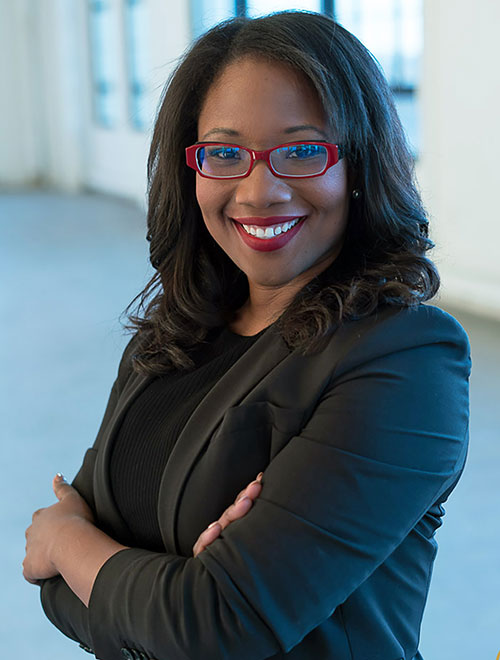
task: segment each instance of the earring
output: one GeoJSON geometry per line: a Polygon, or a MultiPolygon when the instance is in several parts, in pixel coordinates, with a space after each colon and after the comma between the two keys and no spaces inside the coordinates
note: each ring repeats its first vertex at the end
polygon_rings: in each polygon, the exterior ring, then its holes
{"type": "Polygon", "coordinates": [[[359,189],[354,189],[352,192],[352,197],[354,200],[358,200],[361,196],[362,193],[361,192],[359,189]]]}

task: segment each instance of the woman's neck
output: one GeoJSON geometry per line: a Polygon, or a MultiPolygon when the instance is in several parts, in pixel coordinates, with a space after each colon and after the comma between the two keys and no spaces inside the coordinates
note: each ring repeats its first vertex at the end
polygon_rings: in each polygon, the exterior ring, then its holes
{"type": "Polygon", "coordinates": [[[230,327],[233,332],[243,335],[254,335],[266,328],[278,319],[294,296],[296,292],[288,287],[280,289],[272,289],[250,286],[249,289],[249,297],[245,303],[237,312],[235,318],[230,327]]]}

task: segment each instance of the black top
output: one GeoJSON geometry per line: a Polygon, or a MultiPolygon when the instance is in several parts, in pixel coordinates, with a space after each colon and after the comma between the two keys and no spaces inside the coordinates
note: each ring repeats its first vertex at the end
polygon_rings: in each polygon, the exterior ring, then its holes
{"type": "Polygon", "coordinates": [[[213,334],[192,356],[196,367],[186,372],[174,371],[153,379],[131,405],[125,416],[113,446],[110,465],[110,477],[112,490],[118,509],[134,536],[137,546],[156,551],[164,551],[157,515],[158,498],[161,478],[172,450],[187,420],[202,399],[220,378],[256,340],[262,333],[252,336],[240,336],[225,328],[213,334]]]}

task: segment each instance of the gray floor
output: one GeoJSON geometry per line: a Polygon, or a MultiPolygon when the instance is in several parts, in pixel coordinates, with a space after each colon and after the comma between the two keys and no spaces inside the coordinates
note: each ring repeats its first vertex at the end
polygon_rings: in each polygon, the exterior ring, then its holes
{"type": "MultiPolygon", "coordinates": [[[[92,442],[126,337],[121,332],[119,315],[149,277],[143,214],[127,202],[96,195],[65,196],[42,192],[13,192],[0,195],[0,235],[3,303],[1,307],[3,339],[1,343],[2,384],[1,413],[3,437],[0,450],[3,468],[0,517],[3,533],[1,549],[4,570],[0,604],[0,636],[4,657],[43,660],[86,660],[87,656],[45,621],[38,604],[37,589],[22,581],[21,572],[25,530],[33,510],[52,502],[50,483],[55,472],[62,471],[70,478],[77,469],[85,448],[92,442]]],[[[433,580],[422,629],[421,652],[425,660],[494,660],[500,650],[500,565],[499,427],[500,324],[457,312],[457,316],[469,333],[473,350],[471,443],[466,471],[449,501],[443,527],[437,532],[440,548],[434,569],[433,580]]]]}

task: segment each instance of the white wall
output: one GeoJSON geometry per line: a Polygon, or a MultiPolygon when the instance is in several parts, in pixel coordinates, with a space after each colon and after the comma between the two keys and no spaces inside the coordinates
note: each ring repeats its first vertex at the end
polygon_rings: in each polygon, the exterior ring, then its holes
{"type": "Polygon", "coordinates": [[[45,183],[70,191],[77,191],[82,183],[82,154],[85,144],[85,137],[82,132],[85,106],[84,100],[85,63],[81,26],[85,24],[85,6],[80,2],[69,3],[65,0],[31,0],[32,12],[36,21],[37,31],[35,35],[37,49],[34,55],[34,63],[37,67],[39,96],[37,100],[38,116],[37,128],[44,137],[41,153],[41,167],[45,183]]]}
{"type": "Polygon", "coordinates": [[[14,2],[0,0],[0,183],[7,185],[35,182],[40,175],[40,144],[36,129],[37,122],[35,108],[39,97],[35,86],[36,76],[30,75],[36,62],[33,51],[35,26],[30,9],[31,0],[18,0],[14,2]]]}
{"type": "Polygon", "coordinates": [[[0,0],[0,70],[2,82],[0,89],[0,184],[5,185],[24,185],[36,183],[48,183],[66,190],[77,190],[81,183],[81,151],[84,140],[81,132],[82,110],[80,89],[83,66],[80,34],[82,2],[69,3],[65,0],[19,0],[15,2],[0,0]]]}
{"type": "Polygon", "coordinates": [[[443,280],[442,300],[464,308],[500,318],[500,212],[498,198],[500,187],[500,99],[499,50],[500,2],[494,0],[425,0],[425,50],[421,96],[422,103],[423,143],[418,172],[425,201],[431,214],[432,234],[437,246],[435,253],[443,280]]]}

